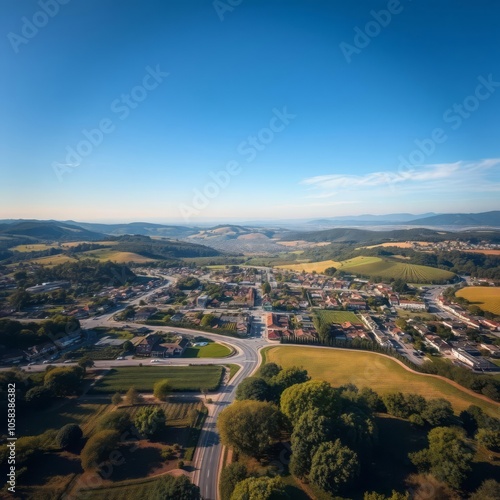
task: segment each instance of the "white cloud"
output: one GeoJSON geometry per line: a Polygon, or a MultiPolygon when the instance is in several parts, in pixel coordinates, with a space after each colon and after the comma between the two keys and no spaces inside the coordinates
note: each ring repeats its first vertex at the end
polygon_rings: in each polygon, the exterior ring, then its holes
{"type": "Polygon", "coordinates": [[[303,180],[301,184],[309,186],[315,191],[314,198],[324,198],[334,196],[342,192],[354,190],[358,191],[384,186],[388,187],[398,185],[413,190],[424,189],[444,189],[464,187],[487,191],[500,190],[500,183],[487,178],[487,173],[490,169],[500,166],[500,158],[486,159],[473,162],[460,161],[453,163],[425,165],[397,171],[387,171],[373,172],[362,175],[336,174],[311,177],[303,180]]]}

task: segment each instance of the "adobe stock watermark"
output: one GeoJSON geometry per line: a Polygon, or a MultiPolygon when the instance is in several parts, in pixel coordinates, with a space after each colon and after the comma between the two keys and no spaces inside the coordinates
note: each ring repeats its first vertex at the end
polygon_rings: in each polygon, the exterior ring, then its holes
{"type": "MultiPolygon", "coordinates": [[[[472,93],[464,98],[461,102],[456,102],[442,113],[442,119],[445,124],[449,124],[450,131],[457,131],[479,108],[481,103],[489,99],[496,91],[500,86],[500,81],[495,81],[493,75],[489,74],[487,77],[481,76],[476,77],[478,83],[472,93]]],[[[398,172],[403,178],[408,171],[414,171],[415,167],[423,165],[426,161],[437,149],[437,147],[447,141],[449,137],[448,133],[444,127],[436,127],[431,132],[428,137],[413,140],[416,147],[407,156],[398,155],[398,172]]]]}
{"type": "Polygon", "coordinates": [[[212,4],[217,15],[220,21],[224,21],[224,15],[228,12],[230,13],[234,11],[235,7],[239,6],[243,0],[214,0],[212,4]]]}
{"type": "Polygon", "coordinates": [[[98,123],[96,127],[88,129],[85,128],[80,131],[83,137],[75,146],[66,145],[66,155],[63,162],[52,162],[53,171],[61,183],[64,175],[71,172],[83,162],[84,158],[88,157],[95,149],[101,145],[107,135],[113,133],[116,129],[116,119],[122,121],[128,118],[132,111],[138,107],[148,96],[150,92],[156,89],[170,73],[163,72],[157,63],[155,69],[148,65],[146,68],[146,73],[143,77],[140,84],[133,87],[127,94],[122,93],[119,98],[114,99],[110,104],[110,111],[113,113],[112,117],[103,117],[98,123]]]}
{"type": "Polygon", "coordinates": [[[9,41],[13,50],[16,54],[19,53],[20,47],[23,45],[27,45],[49,22],[53,18],[60,12],[60,7],[69,3],[70,0],[39,0],[37,3],[40,8],[31,17],[30,19],[24,15],[21,19],[22,25],[20,29],[20,33],[10,32],[6,35],[9,41]]]}
{"type": "Polygon", "coordinates": [[[354,29],[354,37],[352,43],[348,43],[344,41],[338,45],[347,62],[351,63],[353,55],[358,55],[371,44],[372,39],[376,38],[392,21],[393,17],[403,12],[404,8],[400,0],[388,0],[386,8],[378,11],[372,10],[370,12],[372,19],[368,21],[362,29],[358,25],[354,29]]]}
{"type": "MultiPolygon", "coordinates": [[[[186,223],[192,217],[198,215],[207,208],[211,200],[219,196],[222,190],[226,189],[229,185],[232,178],[240,174],[243,170],[242,164],[236,160],[232,160],[227,163],[224,169],[214,172],[210,172],[209,176],[212,180],[206,183],[202,189],[197,188],[193,190],[193,197],[190,205],[182,204],[179,206],[179,210],[186,223]]],[[[273,115],[269,121],[267,127],[262,128],[254,135],[249,136],[237,146],[236,151],[244,159],[247,164],[253,162],[260,152],[264,151],[274,139],[276,134],[281,133],[291,122],[297,115],[288,113],[286,106],[280,110],[276,108],[272,109],[273,115]]]]}

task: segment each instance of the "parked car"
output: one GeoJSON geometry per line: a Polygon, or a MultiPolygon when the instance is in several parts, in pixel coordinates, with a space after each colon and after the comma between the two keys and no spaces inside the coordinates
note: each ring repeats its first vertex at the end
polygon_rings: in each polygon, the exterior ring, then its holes
{"type": "Polygon", "coordinates": [[[161,361],[158,359],[153,359],[149,362],[152,363],[158,363],[161,361]]]}

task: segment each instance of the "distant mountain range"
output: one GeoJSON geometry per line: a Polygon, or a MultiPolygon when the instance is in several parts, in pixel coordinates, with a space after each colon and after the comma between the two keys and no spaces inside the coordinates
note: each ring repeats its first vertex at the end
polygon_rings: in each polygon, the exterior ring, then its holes
{"type": "Polygon", "coordinates": [[[496,230],[486,231],[477,230],[449,231],[437,230],[419,227],[421,228],[400,229],[384,231],[379,230],[375,231],[371,230],[354,228],[337,228],[318,231],[304,232],[291,232],[284,237],[282,241],[290,241],[301,240],[309,242],[322,242],[355,244],[376,244],[388,242],[415,241],[421,241],[436,242],[450,240],[487,241],[491,243],[500,243],[500,231],[496,230]]]}
{"type": "Polygon", "coordinates": [[[407,223],[413,225],[438,226],[451,226],[474,227],[482,227],[486,226],[495,227],[500,227],[500,211],[489,211],[491,212],[460,214],[445,214],[437,215],[416,219],[407,223]]]}
{"type": "Polygon", "coordinates": [[[500,227],[500,211],[490,211],[490,212],[462,214],[458,213],[442,214],[429,213],[418,215],[414,215],[406,213],[379,215],[374,215],[368,214],[356,216],[346,216],[331,218],[325,218],[308,221],[307,224],[313,226],[342,226],[387,225],[443,226],[482,227],[500,227]]]}
{"type": "MultiPolygon", "coordinates": [[[[284,221],[283,226],[289,229],[280,229],[274,220],[272,228],[263,221],[260,225],[248,226],[229,224],[204,227],[140,222],[108,224],[67,221],[13,220],[15,219],[0,220],[0,235],[7,235],[57,241],[94,241],[109,236],[136,235],[193,241],[204,244],[216,243],[220,241],[235,240],[260,240],[263,245],[266,239],[280,239],[289,232],[307,234],[321,232],[338,228],[349,228],[363,226],[400,226],[408,228],[409,226],[432,227],[456,230],[460,228],[500,228],[500,210],[480,213],[465,213],[439,214],[429,213],[418,215],[403,213],[380,215],[367,214],[356,216],[347,216],[309,220],[284,221]]],[[[296,234],[293,238],[288,235],[286,239],[304,239],[296,234]]],[[[344,238],[340,233],[335,233],[335,238],[344,238]]],[[[345,238],[354,233],[346,232],[345,238]]],[[[266,242],[267,247],[271,242],[266,242]]]]}

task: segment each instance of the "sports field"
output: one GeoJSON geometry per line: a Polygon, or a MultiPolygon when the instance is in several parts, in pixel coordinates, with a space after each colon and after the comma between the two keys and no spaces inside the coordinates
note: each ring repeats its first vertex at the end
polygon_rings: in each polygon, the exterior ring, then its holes
{"type": "Polygon", "coordinates": [[[456,296],[464,298],[486,311],[492,312],[494,314],[500,315],[500,287],[465,287],[456,292],[456,296]]]}
{"type": "MultiPolygon", "coordinates": [[[[97,382],[90,392],[93,393],[103,393],[126,392],[129,388],[133,386],[140,392],[152,392],[154,383],[162,379],[168,379],[174,391],[197,391],[201,388],[206,388],[209,390],[213,390],[217,389],[220,383],[223,368],[221,366],[209,365],[200,365],[196,366],[145,366],[116,368],[111,370],[101,379],[97,382]]],[[[144,362],[149,362],[149,359],[144,362]]]]}
{"type": "Polygon", "coordinates": [[[353,324],[362,324],[362,321],[353,312],[347,311],[318,310],[315,311],[318,316],[322,324],[341,324],[345,322],[349,322],[353,324]]]}
{"type": "Polygon", "coordinates": [[[266,350],[266,361],[276,363],[284,367],[301,366],[305,368],[313,378],[325,380],[336,386],[348,383],[352,383],[360,388],[368,386],[380,394],[395,392],[416,393],[428,398],[435,398],[442,397],[450,401],[457,414],[472,404],[479,406],[486,412],[493,416],[497,416],[500,409],[500,404],[487,401],[463,391],[444,380],[410,372],[394,360],[376,353],[336,349],[287,346],[288,347],[272,347],[266,350]]]}

